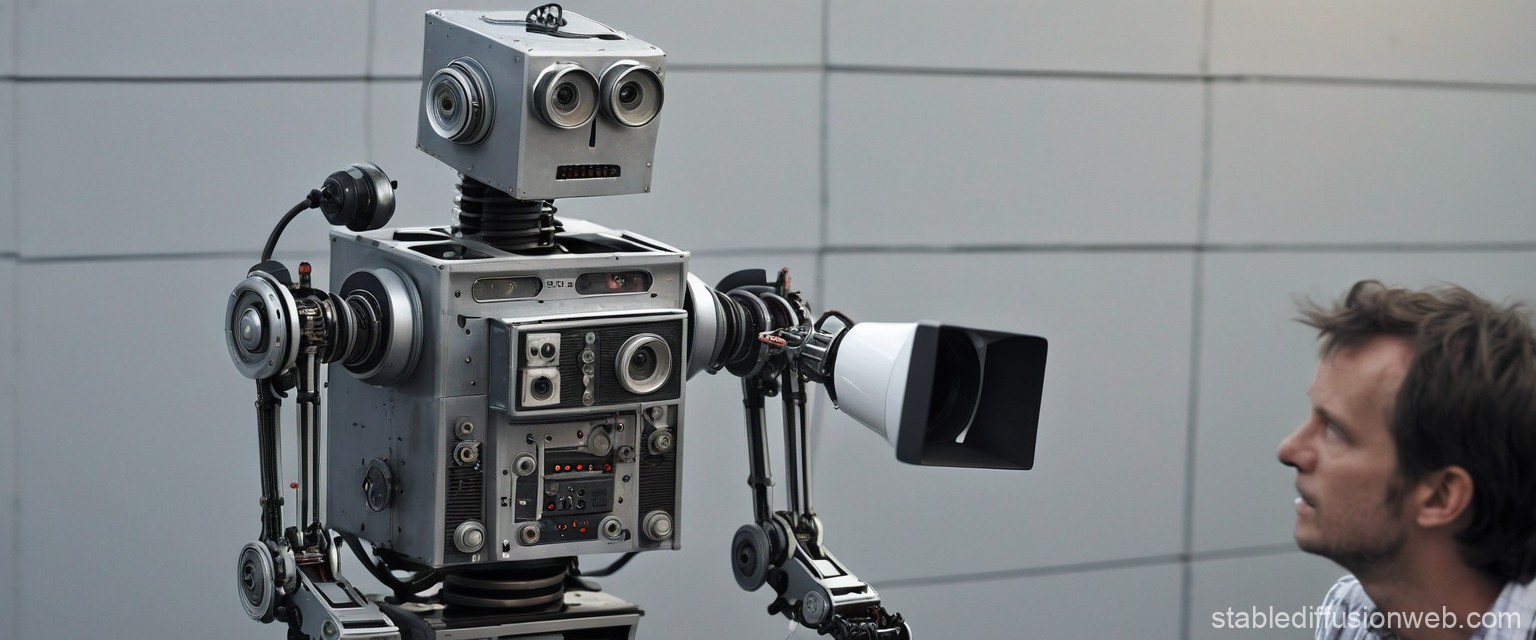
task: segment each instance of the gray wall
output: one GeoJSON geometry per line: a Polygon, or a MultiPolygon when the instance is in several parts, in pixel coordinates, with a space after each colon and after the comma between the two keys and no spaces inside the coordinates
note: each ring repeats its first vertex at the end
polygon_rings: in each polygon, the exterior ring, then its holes
{"type": "MultiPolygon", "coordinates": [[[[1291,474],[1274,461],[1274,445],[1305,412],[1312,338],[1293,322],[1295,296],[1333,297],[1364,276],[1405,284],[1458,281],[1493,297],[1536,299],[1536,5],[1518,0],[1469,3],[1423,0],[882,2],[875,0],[683,3],[573,2],[567,6],[662,45],[670,53],[667,100],[653,195],[562,203],[562,212],[646,233],[695,251],[695,268],[709,280],[737,268],[790,266],[815,299],[863,319],[937,319],[1046,335],[1053,341],[1036,470],[1020,474],[901,467],[875,436],[819,407],[816,489],[833,549],[927,637],[1077,637],[1212,637],[1211,612],[1313,604],[1340,570],[1291,548],[1291,474]]],[[[0,638],[282,637],[240,613],[231,576],[238,548],[255,534],[257,477],[249,384],[229,366],[220,331],[224,302],[280,213],[335,169],[369,158],[401,181],[399,225],[446,223],[452,174],[412,148],[421,17],[434,2],[87,2],[0,0],[0,94],[0,538],[0,638]]],[[[713,377],[692,382],[683,552],[642,556],[607,585],[648,609],[640,637],[782,637],[785,621],[764,616],[765,595],[736,589],[724,553],[732,530],[749,517],[737,385],[713,377]]],[[[289,228],[279,257],[324,261],[325,226],[312,214],[289,228]]]]}

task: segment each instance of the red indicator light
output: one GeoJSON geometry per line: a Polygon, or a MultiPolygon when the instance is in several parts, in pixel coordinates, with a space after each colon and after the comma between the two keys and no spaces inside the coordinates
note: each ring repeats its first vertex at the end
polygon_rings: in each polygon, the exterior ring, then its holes
{"type": "Polygon", "coordinates": [[[578,530],[579,533],[583,533],[583,534],[587,532],[587,528],[583,527],[578,530]]]}
{"type": "Polygon", "coordinates": [[[577,465],[576,466],[576,470],[579,471],[583,470],[583,465],[579,464],[577,465]]]}
{"type": "Polygon", "coordinates": [[[612,471],[612,465],[610,464],[604,464],[604,471],[612,471]]]}
{"type": "Polygon", "coordinates": [[[298,484],[297,482],[291,482],[289,486],[291,490],[292,489],[297,489],[299,485],[298,484]]]}
{"type": "Polygon", "coordinates": [[[566,471],[571,471],[572,469],[573,468],[569,465],[565,465],[563,470],[566,471]]]}

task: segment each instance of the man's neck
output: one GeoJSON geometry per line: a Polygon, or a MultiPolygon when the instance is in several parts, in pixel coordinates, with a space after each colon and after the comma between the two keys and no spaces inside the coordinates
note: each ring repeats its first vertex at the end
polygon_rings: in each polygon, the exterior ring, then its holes
{"type": "Polygon", "coordinates": [[[1405,553],[1402,560],[1390,566],[1355,573],[1362,587],[1383,614],[1397,613],[1392,622],[1400,625],[1402,620],[1419,620],[1419,626],[1412,628],[1393,628],[1394,633],[1405,640],[1465,639],[1471,636],[1473,628],[1431,628],[1425,620],[1425,614],[1435,613],[1440,627],[1446,626],[1450,619],[1445,613],[1453,614],[1458,627],[1464,625],[1473,614],[1487,613],[1504,587],[1503,583],[1466,565],[1455,551],[1447,553],[1405,553]]]}

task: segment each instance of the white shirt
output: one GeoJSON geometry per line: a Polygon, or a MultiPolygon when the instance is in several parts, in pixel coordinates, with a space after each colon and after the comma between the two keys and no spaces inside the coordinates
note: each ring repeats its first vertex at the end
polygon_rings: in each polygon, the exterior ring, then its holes
{"type": "Polygon", "coordinates": [[[1316,634],[1316,640],[1396,640],[1400,638],[1390,629],[1427,628],[1471,628],[1476,627],[1471,640],[1536,640],[1536,582],[1524,584],[1513,582],[1506,584],[1490,609],[1476,620],[1455,618],[1455,614],[1445,610],[1424,612],[1386,614],[1379,611],[1354,576],[1346,575],[1338,580],[1325,596],[1318,612],[1316,634]]]}

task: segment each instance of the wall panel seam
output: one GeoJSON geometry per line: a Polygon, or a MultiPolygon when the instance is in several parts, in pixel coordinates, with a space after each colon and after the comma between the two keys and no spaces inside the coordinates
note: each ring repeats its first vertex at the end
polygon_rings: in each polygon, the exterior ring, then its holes
{"type": "MultiPolygon", "coordinates": [[[[1205,245],[1207,240],[1212,177],[1213,123],[1213,87],[1207,82],[1202,90],[1201,168],[1196,216],[1196,244],[1192,267],[1191,332],[1186,423],[1185,474],[1183,521],[1183,551],[1187,558],[1193,554],[1196,501],[1196,484],[1198,441],[1198,416],[1203,333],[1205,245]]],[[[1181,566],[1181,586],[1180,637],[1188,638],[1192,630],[1193,582],[1193,570],[1191,562],[1187,560],[1181,566]]]]}
{"type": "Polygon", "coordinates": [[[1,126],[5,127],[10,143],[5,151],[10,156],[11,178],[11,191],[4,205],[10,207],[11,215],[10,233],[15,248],[7,254],[19,260],[22,248],[20,200],[21,155],[19,150],[20,93],[13,82],[10,92],[9,117],[1,126]]]}
{"type": "MultiPolygon", "coordinates": [[[[19,406],[22,400],[19,387],[19,378],[13,373],[10,381],[12,400],[9,406],[9,415],[2,418],[11,421],[13,442],[5,450],[10,459],[7,466],[10,476],[9,483],[12,493],[3,506],[11,515],[9,536],[13,563],[18,563],[23,556],[21,540],[22,518],[19,462],[22,458],[18,420],[21,413],[19,406]]],[[[18,331],[21,307],[20,302],[20,261],[12,271],[12,285],[9,293],[7,321],[12,329],[10,344],[4,346],[11,363],[20,363],[20,349],[21,337],[18,331]]],[[[9,596],[10,618],[5,624],[9,629],[9,637],[19,637],[21,610],[21,583],[19,564],[4,572],[10,584],[9,596]]]]}
{"type": "MultiPolygon", "coordinates": [[[[940,69],[905,67],[870,67],[843,65],[749,65],[669,64],[667,70],[684,72],[835,73],[910,76],[1024,78],[1069,80],[1190,83],[1198,82],[1222,85],[1281,84],[1315,86],[1378,87],[1527,94],[1536,92],[1536,84],[1396,79],[1263,75],[1144,74],[1137,73],[940,69]]],[[[242,83],[307,83],[379,81],[420,82],[420,75],[360,75],[298,76],[288,75],[216,76],[161,76],[149,75],[115,76],[75,75],[38,76],[34,75],[0,76],[0,80],[8,80],[21,84],[70,83],[132,84],[137,83],[235,84],[242,83]]]]}
{"type": "MultiPolygon", "coordinates": [[[[829,62],[830,38],[830,0],[823,0],[820,4],[821,42],[821,60],[818,66],[820,95],[819,147],[818,156],[819,220],[817,240],[814,250],[814,290],[810,300],[814,308],[826,309],[826,271],[830,218],[829,140],[830,136],[830,75],[826,70],[829,62]]],[[[811,453],[822,447],[825,417],[824,403],[817,403],[811,415],[811,453]]],[[[814,456],[809,463],[814,472],[814,456]]]]}
{"type": "Polygon", "coordinates": [[[1210,76],[1213,41],[1213,24],[1214,0],[1204,0],[1202,14],[1202,37],[1200,61],[1200,73],[1205,76],[1210,76]]]}
{"type": "Polygon", "coordinates": [[[1067,575],[1074,575],[1131,568],[1179,565],[1189,565],[1194,562],[1248,559],[1302,553],[1292,544],[1274,544],[1209,551],[1189,554],[1177,553],[1056,565],[1048,565],[989,571],[933,576],[920,576],[900,578],[870,578],[868,582],[879,587],[900,587],[946,585],[1067,575]]]}
{"type": "Polygon", "coordinates": [[[1528,242],[1413,242],[1391,243],[1311,243],[1307,242],[1260,244],[1238,243],[1087,243],[976,245],[832,245],[825,248],[828,253],[836,255],[895,253],[945,254],[950,253],[1131,253],[1199,251],[1205,253],[1416,253],[1518,252],[1536,251],[1536,241],[1528,242]]]}
{"type": "Polygon", "coordinates": [[[828,71],[852,74],[992,78],[1022,78],[1080,80],[1160,82],[1204,82],[1224,85],[1273,84],[1373,87],[1388,87],[1524,93],[1536,93],[1536,83],[1504,83],[1469,81],[1395,78],[1342,77],[1272,74],[1178,74],[1012,69],[980,69],[928,67],[851,65],[828,65],[828,71]]]}
{"type": "MultiPolygon", "coordinates": [[[[1515,253],[1536,252],[1536,242],[1511,243],[1448,243],[1352,244],[1273,244],[1269,245],[1176,243],[1162,244],[957,245],[947,246],[909,245],[804,247],[800,246],[724,248],[697,249],[689,252],[696,257],[722,257],[764,255],[808,255],[843,256],[881,254],[909,254],[932,255],[962,254],[1124,254],[1167,253],[1236,254],[1307,253],[1322,254],[1358,253],[1371,254],[1418,253],[1515,253]]],[[[185,253],[27,255],[24,251],[11,254],[0,254],[0,258],[13,256],[19,264],[28,264],[253,258],[257,251],[190,252],[185,253]]],[[[275,255],[296,259],[308,258],[328,249],[317,248],[312,251],[285,249],[275,255]]]]}

